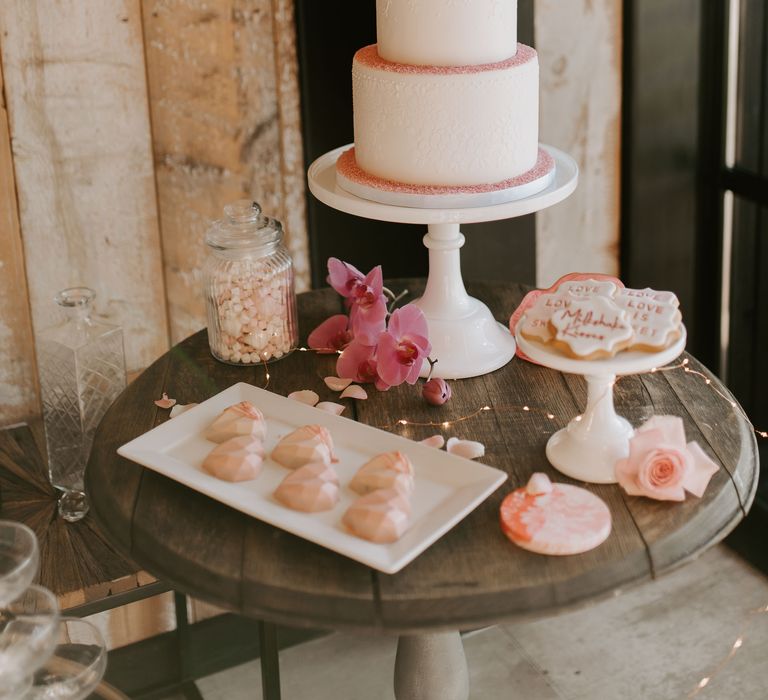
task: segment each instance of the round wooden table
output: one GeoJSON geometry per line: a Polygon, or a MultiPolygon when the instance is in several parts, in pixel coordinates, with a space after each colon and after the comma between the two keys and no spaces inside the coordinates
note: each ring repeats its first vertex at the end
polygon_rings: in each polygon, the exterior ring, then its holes
{"type": "MultiPolygon", "coordinates": [[[[614,529],[606,542],[586,554],[557,558],[528,553],[509,542],[498,526],[499,503],[511,489],[524,484],[533,471],[546,471],[553,480],[571,482],[548,465],[544,450],[548,437],[584,409],[586,394],[584,380],[515,359],[502,369],[485,376],[453,382],[453,398],[441,408],[427,406],[416,387],[403,385],[382,393],[370,389],[368,401],[346,401],[345,416],[418,440],[436,433],[481,441],[486,447],[485,463],[506,471],[510,480],[460,523],[396,575],[386,575],[229,508],[116,454],[116,448],[169,418],[152,404],[164,391],[180,403],[199,402],[242,380],[263,387],[264,367],[234,367],[215,362],[209,352],[204,331],[175,346],[132,383],[107,412],[95,438],[86,477],[92,512],[108,536],[136,562],[178,590],[245,615],[295,626],[376,631],[401,635],[395,677],[397,698],[467,698],[466,668],[457,631],[519,617],[541,616],[616,593],[632,585],[658,577],[718,542],[741,520],[752,502],[757,482],[758,462],[754,432],[737,410],[715,390],[730,398],[728,391],[691,357],[689,367],[706,375],[712,383],[682,369],[622,378],[615,387],[616,410],[636,425],[655,413],[683,416],[688,440],[696,440],[720,466],[701,500],[690,496],[681,504],[628,496],[616,485],[587,486],[610,506],[614,529]],[[440,423],[471,416],[443,428],[440,423]],[[434,422],[438,427],[411,425],[434,422]]],[[[283,395],[298,389],[314,389],[325,400],[339,400],[323,383],[323,377],[335,374],[335,357],[297,352],[270,366],[269,389],[283,395]]],[[[299,295],[301,338],[328,316],[342,311],[341,299],[330,289],[299,295]]],[[[468,291],[488,304],[497,319],[505,323],[526,290],[520,285],[473,284],[468,291]]],[[[423,281],[401,280],[388,283],[395,292],[408,287],[412,298],[423,289],[423,281]]]]}

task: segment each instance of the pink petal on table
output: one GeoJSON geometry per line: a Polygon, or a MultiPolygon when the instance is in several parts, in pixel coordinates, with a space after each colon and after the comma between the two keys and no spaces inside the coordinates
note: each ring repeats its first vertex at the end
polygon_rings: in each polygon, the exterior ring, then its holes
{"type": "Polygon", "coordinates": [[[644,432],[654,430],[660,432],[662,441],[682,448],[686,443],[686,438],[683,420],[679,416],[665,415],[653,415],[635,431],[637,432],[644,432]]]}
{"type": "Polygon", "coordinates": [[[334,376],[329,376],[324,378],[324,382],[328,388],[334,391],[342,391],[348,387],[353,381],[351,378],[342,378],[334,376]]]}
{"type": "Polygon", "coordinates": [[[485,452],[485,447],[482,443],[475,441],[463,440],[453,437],[448,439],[446,448],[449,453],[469,459],[474,459],[484,456],[485,452]]]}
{"type": "Polygon", "coordinates": [[[441,435],[438,434],[424,439],[420,441],[420,443],[437,449],[441,449],[445,443],[445,438],[441,435]]]}
{"type": "Polygon", "coordinates": [[[310,406],[316,406],[319,401],[319,396],[316,392],[309,390],[300,390],[292,392],[288,396],[288,398],[310,406]]]}
{"type": "Polygon", "coordinates": [[[328,401],[325,401],[317,403],[316,408],[331,413],[335,415],[340,415],[344,411],[346,407],[340,404],[333,402],[328,401]]]}
{"type": "Polygon", "coordinates": [[[190,403],[185,405],[179,404],[172,406],[170,413],[170,418],[173,418],[198,405],[197,403],[190,403]]]}
{"type": "Polygon", "coordinates": [[[176,404],[176,400],[168,397],[166,393],[163,393],[161,399],[154,401],[155,405],[163,409],[168,409],[172,407],[176,404]]]}
{"type": "Polygon", "coordinates": [[[341,393],[340,398],[350,398],[363,400],[368,398],[367,392],[361,386],[357,385],[350,385],[341,393]]]}

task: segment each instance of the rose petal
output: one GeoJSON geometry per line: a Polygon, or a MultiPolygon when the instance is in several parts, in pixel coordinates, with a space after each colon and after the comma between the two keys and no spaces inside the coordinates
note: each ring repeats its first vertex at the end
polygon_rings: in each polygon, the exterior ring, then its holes
{"type": "Polygon", "coordinates": [[[333,402],[328,401],[324,401],[316,404],[316,408],[331,413],[335,415],[340,415],[344,411],[346,407],[340,404],[333,402]]]}
{"type": "Polygon", "coordinates": [[[168,409],[172,407],[176,404],[176,400],[168,397],[166,393],[163,393],[161,399],[154,401],[155,405],[162,409],[168,409]]]}
{"type": "Polygon", "coordinates": [[[439,449],[443,447],[445,443],[445,440],[443,436],[439,434],[421,440],[420,443],[422,444],[439,449]]]}
{"type": "Polygon", "coordinates": [[[329,376],[324,378],[324,382],[328,388],[334,391],[342,391],[348,387],[353,381],[351,378],[342,378],[334,376],[329,376]]]}
{"type": "Polygon", "coordinates": [[[662,436],[662,441],[676,446],[682,449],[686,443],[686,439],[683,420],[679,416],[665,415],[657,415],[651,417],[641,426],[637,430],[637,432],[656,431],[660,432],[662,436]]]}
{"type": "Polygon", "coordinates": [[[197,403],[190,403],[185,405],[177,404],[172,407],[170,413],[170,418],[173,418],[198,405],[197,403]]]}
{"type": "Polygon", "coordinates": [[[473,459],[481,457],[485,454],[485,446],[481,442],[466,440],[461,440],[453,437],[448,439],[446,448],[449,453],[469,459],[473,459]]]}
{"type": "Polygon", "coordinates": [[[364,388],[358,385],[350,385],[341,393],[340,398],[350,398],[363,400],[368,398],[367,392],[364,389],[364,388]]]}
{"type": "Polygon", "coordinates": [[[302,390],[298,391],[295,391],[289,394],[288,398],[310,406],[315,406],[319,401],[319,396],[316,392],[309,390],[302,390]]]}
{"type": "Polygon", "coordinates": [[[691,458],[691,467],[686,474],[683,483],[684,489],[697,497],[702,496],[712,476],[719,470],[719,466],[704,452],[697,442],[693,441],[687,444],[687,448],[691,458]]]}

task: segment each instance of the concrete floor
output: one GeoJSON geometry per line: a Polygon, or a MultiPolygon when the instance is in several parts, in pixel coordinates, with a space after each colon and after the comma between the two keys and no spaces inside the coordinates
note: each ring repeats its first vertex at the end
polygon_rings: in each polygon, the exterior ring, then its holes
{"type": "MultiPolygon", "coordinates": [[[[768,579],[722,545],[707,552],[700,559],[656,582],[585,609],[534,622],[502,625],[467,635],[464,642],[471,678],[472,700],[671,700],[695,697],[699,700],[768,700],[768,612],[753,612],[768,605],[768,579]],[[733,657],[725,662],[737,639],[743,640],[733,657]],[[709,676],[706,686],[697,691],[698,682],[709,676]]],[[[337,634],[280,653],[283,700],[393,700],[392,679],[396,642],[393,638],[337,634]]],[[[256,661],[200,680],[197,685],[206,700],[250,700],[261,697],[259,665],[256,661]]]]}

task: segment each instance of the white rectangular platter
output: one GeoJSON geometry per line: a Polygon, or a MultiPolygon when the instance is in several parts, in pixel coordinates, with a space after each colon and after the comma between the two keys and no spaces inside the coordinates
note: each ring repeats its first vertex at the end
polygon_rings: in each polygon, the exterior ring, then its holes
{"type": "Polygon", "coordinates": [[[306,405],[245,383],[238,383],[119,448],[118,453],[244,513],[351,558],[385,573],[395,573],[405,566],[481,503],[507,479],[502,471],[306,405]],[[319,513],[302,513],[286,508],[273,498],[272,493],[289,471],[266,458],[261,474],[255,480],[236,483],[222,481],[201,470],[202,461],[215,445],[202,437],[208,426],[227,407],[244,400],[249,401],[263,412],[267,420],[268,432],[265,448],[268,454],[281,437],[303,425],[318,424],[327,427],[333,438],[339,462],[333,465],[340,479],[340,501],[333,510],[319,513]],[[341,523],[341,517],[357,495],[345,487],[360,466],[378,453],[399,450],[411,458],[415,473],[415,487],[411,498],[412,512],[410,527],[396,543],[375,544],[351,535],[341,523]]]}

